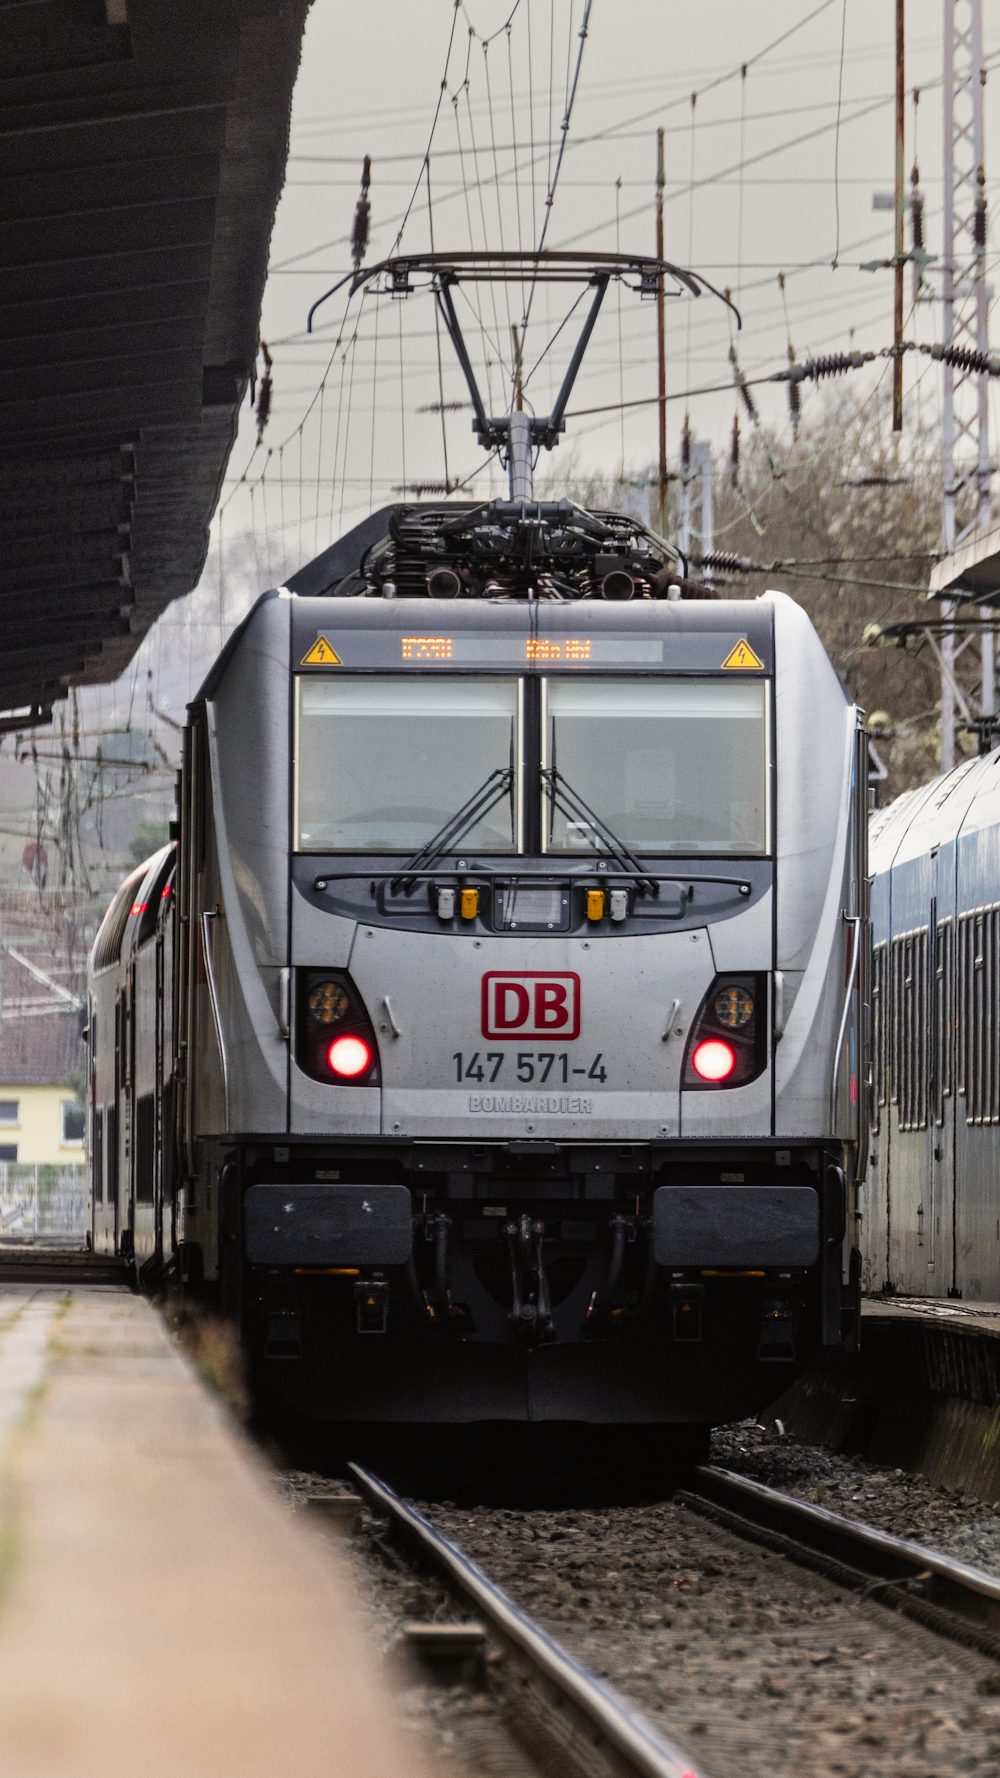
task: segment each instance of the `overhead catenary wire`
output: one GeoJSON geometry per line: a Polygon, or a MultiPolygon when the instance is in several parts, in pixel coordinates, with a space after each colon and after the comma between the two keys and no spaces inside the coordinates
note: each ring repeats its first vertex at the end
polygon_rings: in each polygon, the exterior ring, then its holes
{"type": "MultiPolygon", "coordinates": [[[[504,166],[498,164],[498,141],[495,129],[491,136],[489,151],[491,163],[487,175],[486,156],[480,154],[479,175],[478,183],[482,183],[483,186],[492,185],[496,193],[498,178],[502,181],[510,177],[504,166]]],[[[608,403],[608,408],[616,413],[620,432],[624,422],[624,415],[626,410],[623,397],[624,389],[625,352],[619,348],[618,355],[618,388],[619,402],[615,404],[608,403]]],[[[353,357],[359,368],[362,360],[369,357],[369,348],[364,344],[366,335],[364,327],[354,343],[353,352],[353,357]]],[[[520,180],[523,154],[517,143],[516,118],[512,118],[512,125],[511,140],[514,147],[515,157],[515,168],[516,178],[520,180]]],[[[475,110],[476,127],[480,127],[479,122],[484,109],[488,115],[490,109],[490,99],[492,99],[493,113],[493,120],[496,121],[496,92],[487,95],[483,106],[475,110]]],[[[461,100],[463,116],[468,127],[469,109],[474,96],[467,88],[461,100]]],[[[621,187],[617,186],[615,192],[615,196],[618,226],[621,227],[623,219],[621,215],[622,206],[621,201],[621,187]]],[[[506,329],[494,328],[494,333],[499,336],[490,352],[490,357],[507,337],[506,329]]],[[[694,387],[700,380],[696,374],[693,378],[689,375],[686,381],[689,393],[694,399],[694,387]]],[[[372,371],[372,387],[383,380],[380,374],[376,374],[374,367],[370,367],[372,371]]],[[[746,111],[745,100],[745,75],[741,80],[741,98],[744,102],[743,104],[744,114],[746,111]]],[[[443,408],[444,401],[443,377],[438,388],[439,401],[443,408]]],[[[530,9],[530,0],[525,0],[525,4],[522,8],[522,24],[530,9]]],[[[737,255],[740,259],[739,272],[739,282],[742,286],[743,279],[742,254],[737,255]]],[[[311,446],[315,445],[315,426],[310,422],[312,429],[310,435],[310,442],[311,446]]],[[[692,349],[697,325],[691,316],[692,334],[692,349]]],[[[507,40],[508,52],[510,51],[511,37],[508,19],[507,30],[507,40]]],[[[485,60],[484,74],[489,75],[489,61],[487,56],[485,60]]],[[[370,474],[369,479],[370,486],[374,485],[374,480],[381,478],[373,478],[370,474]]],[[[741,63],[739,69],[735,72],[740,75],[745,64],[741,63]]],[[[700,379],[710,386],[711,378],[700,379]]],[[[746,176],[745,167],[740,169],[744,180],[746,176]]],[[[324,433],[323,451],[326,451],[326,441],[324,433]]],[[[756,378],[748,378],[748,382],[757,382],[756,378]]],[[[566,148],[576,145],[564,142],[566,148]]],[[[514,83],[511,78],[510,83],[512,94],[514,83]]],[[[265,499],[267,496],[266,486],[263,491],[265,499]]],[[[813,12],[825,10],[822,8],[817,8],[813,12]]],[[[255,470],[251,469],[250,472],[251,478],[255,470]]],[[[522,133],[521,143],[523,146],[524,138],[522,133]]],[[[266,465],[262,473],[266,476],[266,465]]],[[[510,61],[507,68],[510,75],[510,61]]],[[[564,176],[566,171],[565,164],[563,170],[564,176]]],[[[287,457],[282,461],[287,464],[287,457]]],[[[322,396],[319,405],[322,407],[322,396]]],[[[316,464],[317,470],[319,470],[319,463],[316,464]]],[[[512,192],[517,188],[512,186],[512,192]]],[[[498,218],[501,213],[498,208],[498,218]]],[[[368,311],[368,304],[364,306],[368,311]]],[[[506,357],[506,350],[503,355],[506,357]]],[[[538,1],[536,0],[536,10],[538,1]]]]}

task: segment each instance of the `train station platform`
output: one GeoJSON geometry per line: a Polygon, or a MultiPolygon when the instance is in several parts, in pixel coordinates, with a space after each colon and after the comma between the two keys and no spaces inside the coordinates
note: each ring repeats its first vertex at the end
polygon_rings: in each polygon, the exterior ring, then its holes
{"type": "Polygon", "coordinates": [[[959,1299],[877,1296],[862,1302],[860,1347],[856,1356],[831,1355],[828,1361],[807,1371],[767,1411],[803,1442],[825,1444],[832,1450],[862,1454],[870,1462],[919,1472],[936,1484],[965,1489],[989,1503],[1000,1502],[1000,1303],[968,1302],[959,1299]]]}
{"type": "Polygon", "coordinates": [[[350,1579],[326,1541],[280,1499],[261,1459],[175,1347],[157,1310],[120,1284],[49,1284],[0,1281],[0,1773],[5,1778],[125,1778],[140,1770],[146,1778],[260,1778],[423,1773],[420,1750],[396,1721],[350,1579]]]}

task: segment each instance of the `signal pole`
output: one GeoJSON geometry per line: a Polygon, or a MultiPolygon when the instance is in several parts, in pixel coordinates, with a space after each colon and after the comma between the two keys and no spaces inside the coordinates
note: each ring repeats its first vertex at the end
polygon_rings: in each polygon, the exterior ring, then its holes
{"type": "MultiPolygon", "coordinates": [[[[981,0],[944,0],[944,166],[943,343],[988,354],[987,301],[985,275],[986,219],[983,126],[983,86],[981,0]]],[[[969,531],[988,524],[991,516],[987,376],[977,370],[963,370],[944,364],[943,373],[942,456],[944,550],[949,554],[969,531]],[[956,537],[956,498],[967,482],[977,489],[976,515],[956,537]]],[[[956,651],[953,635],[941,639],[945,660],[941,683],[941,770],[950,770],[955,760],[954,698],[949,677],[956,651]]],[[[995,712],[994,638],[983,635],[981,641],[981,713],[985,716],[995,712]]],[[[955,606],[948,600],[943,608],[951,616],[955,606]]]]}

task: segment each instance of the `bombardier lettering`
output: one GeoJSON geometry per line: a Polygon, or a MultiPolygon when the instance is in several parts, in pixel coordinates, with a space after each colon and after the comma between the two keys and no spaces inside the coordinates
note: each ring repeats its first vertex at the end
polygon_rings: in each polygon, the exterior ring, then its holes
{"type": "Polygon", "coordinates": [[[594,1098],[577,1095],[556,1095],[485,1094],[469,1096],[469,1113],[592,1115],[594,1108],[594,1098]]]}

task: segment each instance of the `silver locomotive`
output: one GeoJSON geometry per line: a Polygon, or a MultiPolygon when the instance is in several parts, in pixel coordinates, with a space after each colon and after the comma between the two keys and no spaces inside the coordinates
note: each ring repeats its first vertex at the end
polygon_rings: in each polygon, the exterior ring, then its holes
{"type": "Polygon", "coordinates": [[[860,721],[805,614],[784,594],[727,602],[686,582],[669,547],[634,521],[572,503],[386,508],[253,607],[193,701],[185,734],[178,839],[122,888],[96,939],[90,977],[92,1236],[95,1249],[132,1253],[141,1275],[175,1263],[240,1325],[264,1390],[304,1417],[339,1422],[565,1421],[700,1428],[760,1408],[811,1355],[853,1337],[860,1273],[853,1231],[864,976],[865,792],[860,721]]]}

